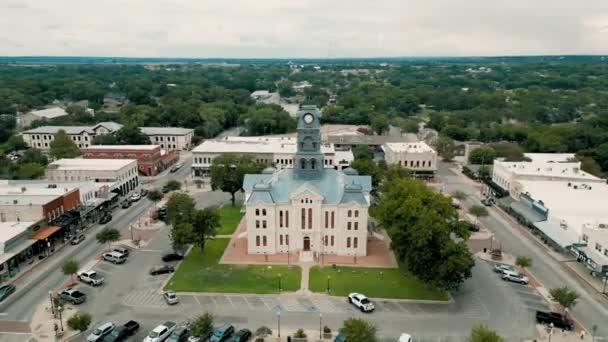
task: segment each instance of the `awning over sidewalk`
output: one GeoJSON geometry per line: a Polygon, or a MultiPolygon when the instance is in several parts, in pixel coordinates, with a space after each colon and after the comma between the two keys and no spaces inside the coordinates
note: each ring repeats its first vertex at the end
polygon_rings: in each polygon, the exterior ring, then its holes
{"type": "Polygon", "coordinates": [[[548,220],[534,223],[534,226],[547,236],[550,239],[562,248],[566,248],[574,244],[579,243],[578,235],[573,230],[569,229],[565,229],[561,227],[560,222],[553,220],[548,220]]]}
{"type": "Polygon", "coordinates": [[[603,255],[592,248],[586,245],[584,246],[575,246],[575,248],[582,253],[584,257],[582,258],[584,262],[586,267],[596,272],[600,273],[604,273],[608,274],[608,257],[603,255]]]}
{"type": "Polygon", "coordinates": [[[37,240],[29,239],[22,242],[16,246],[10,249],[10,251],[0,254],[0,264],[2,264],[9,260],[31,246],[35,243],[37,242],[37,240]]]}
{"type": "Polygon", "coordinates": [[[545,216],[523,203],[516,201],[512,203],[511,202],[510,206],[513,211],[520,215],[531,223],[542,221],[546,220],[545,216]]]}
{"type": "Polygon", "coordinates": [[[55,226],[47,226],[49,227],[42,228],[35,233],[32,237],[33,240],[41,240],[45,239],[54,233],[61,229],[61,227],[55,226]]]}
{"type": "Polygon", "coordinates": [[[496,193],[496,197],[504,197],[508,195],[508,191],[505,190],[497,184],[490,179],[486,180],[485,179],[485,184],[486,184],[496,193]]]}

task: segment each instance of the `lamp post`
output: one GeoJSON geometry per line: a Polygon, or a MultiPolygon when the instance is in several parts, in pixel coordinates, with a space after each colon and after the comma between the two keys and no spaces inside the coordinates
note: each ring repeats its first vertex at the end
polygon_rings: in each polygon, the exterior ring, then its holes
{"type": "Polygon", "coordinates": [[[281,278],[282,276],[279,272],[278,277],[278,291],[280,294],[281,290],[281,278]]]}
{"type": "Polygon", "coordinates": [[[608,294],[606,291],[607,286],[608,282],[608,272],[604,277],[603,291],[601,292],[604,294],[608,294]]]}
{"type": "Polygon", "coordinates": [[[63,308],[60,304],[57,308],[57,310],[59,313],[59,317],[61,332],[63,332],[64,331],[62,319],[62,312],[63,308]]]}
{"type": "Polygon", "coordinates": [[[280,311],[277,311],[277,315],[278,329],[277,328],[278,332],[278,336],[280,339],[280,311]]]}
{"type": "Polygon", "coordinates": [[[54,305],[53,300],[52,291],[49,291],[49,296],[51,307],[51,312],[54,316],[55,311],[54,313],[54,305]]]}
{"type": "Polygon", "coordinates": [[[327,290],[326,288],[328,295],[330,291],[330,276],[327,276],[327,290]]]}
{"type": "Polygon", "coordinates": [[[319,339],[323,338],[322,337],[322,313],[319,313],[319,339]]]}

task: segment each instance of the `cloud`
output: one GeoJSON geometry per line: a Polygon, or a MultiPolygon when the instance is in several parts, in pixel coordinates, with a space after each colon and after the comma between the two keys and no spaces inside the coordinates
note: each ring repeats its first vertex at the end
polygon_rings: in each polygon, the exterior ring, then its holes
{"type": "Polygon", "coordinates": [[[521,0],[499,1],[475,0],[301,0],[297,1],[275,0],[258,1],[244,0],[174,0],[170,1],[128,0],[81,1],[77,0],[0,1],[0,53],[4,55],[61,55],[183,57],[331,57],[467,55],[554,54],[608,54],[608,1],[602,0],[521,0]]]}

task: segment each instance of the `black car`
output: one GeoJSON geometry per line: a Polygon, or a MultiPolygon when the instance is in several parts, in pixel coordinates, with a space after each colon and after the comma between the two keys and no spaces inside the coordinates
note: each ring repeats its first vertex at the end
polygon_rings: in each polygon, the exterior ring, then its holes
{"type": "Polygon", "coordinates": [[[169,262],[182,260],[184,258],[182,255],[175,253],[167,253],[162,256],[162,261],[165,262],[169,262]]]}
{"type": "Polygon", "coordinates": [[[536,319],[537,323],[542,324],[553,324],[554,327],[559,328],[570,331],[574,329],[574,325],[573,321],[561,314],[556,312],[552,312],[536,311],[536,319]]]}
{"type": "Polygon", "coordinates": [[[99,223],[101,224],[105,224],[111,221],[112,219],[112,215],[108,214],[104,215],[100,220],[99,223]]]}
{"type": "Polygon", "coordinates": [[[124,200],[126,201],[123,201],[121,206],[122,206],[123,209],[126,209],[130,207],[131,206],[131,202],[128,200],[124,200]]]}
{"type": "Polygon", "coordinates": [[[247,341],[251,338],[252,334],[252,333],[250,330],[246,329],[241,329],[232,336],[231,341],[234,342],[243,342],[247,341]]]}
{"type": "Polygon", "coordinates": [[[134,335],[134,334],[139,328],[139,323],[131,320],[121,326],[117,326],[110,334],[104,337],[103,342],[117,342],[126,340],[130,336],[134,335]]]}
{"type": "Polygon", "coordinates": [[[150,270],[149,274],[152,275],[159,275],[163,274],[172,273],[175,271],[174,267],[167,265],[163,265],[161,266],[154,267],[150,270]]]}

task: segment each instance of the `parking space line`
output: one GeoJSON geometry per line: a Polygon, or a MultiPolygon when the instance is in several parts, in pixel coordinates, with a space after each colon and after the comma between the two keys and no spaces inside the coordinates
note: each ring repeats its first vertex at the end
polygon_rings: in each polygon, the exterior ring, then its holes
{"type": "Polygon", "coordinates": [[[228,300],[232,306],[232,307],[236,308],[236,307],[233,303],[230,297],[231,296],[225,296],[228,300]]]}
{"type": "Polygon", "coordinates": [[[253,310],[254,308],[249,301],[248,301],[246,296],[243,296],[244,299],[248,306],[253,310]]]}
{"type": "Polygon", "coordinates": [[[215,299],[214,300],[214,296],[209,296],[209,297],[214,304],[214,306],[218,307],[218,305],[215,299]]]}
{"type": "MultiPolygon", "coordinates": [[[[265,306],[271,311],[273,311],[273,310],[261,297],[260,299],[265,306]]],[[[280,305],[280,301],[277,300],[277,303],[278,301],[280,305]]]]}
{"type": "Polygon", "coordinates": [[[194,298],[198,305],[201,306],[201,304],[197,297],[199,297],[197,295],[193,295],[194,298]]]}

